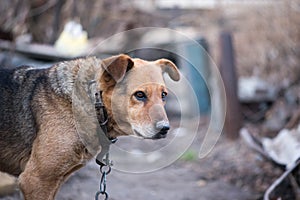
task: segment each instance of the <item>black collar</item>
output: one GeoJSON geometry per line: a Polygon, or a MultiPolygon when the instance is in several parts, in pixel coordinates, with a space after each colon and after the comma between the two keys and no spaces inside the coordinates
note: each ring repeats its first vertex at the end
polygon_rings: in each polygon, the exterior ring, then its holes
{"type": "Polygon", "coordinates": [[[102,130],[106,137],[105,139],[101,137],[103,135],[100,133],[98,134],[100,142],[101,148],[101,152],[97,155],[96,160],[97,164],[102,165],[109,165],[108,160],[108,158],[104,159],[105,155],[107,158],[107,155],[109,151],[109,146],[117,141],[117,138],[111,137],[108,134],[108,116],[107,111],[103,103],[102,96],[102,91],[98,91],[100,92],[95,93],[95,108],[97,119],[102,130]]]}

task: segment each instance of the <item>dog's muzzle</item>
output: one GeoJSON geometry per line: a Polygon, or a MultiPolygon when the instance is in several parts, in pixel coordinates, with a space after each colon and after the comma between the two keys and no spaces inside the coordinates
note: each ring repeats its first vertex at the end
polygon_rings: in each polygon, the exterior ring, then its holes
{"type": "Polygon", "coordinates": [[[158,131],[159,132],[155,135],[154,135],[153,139],[156,139],[165,138],[169,129],[170,129],[170,126],[168,121],[160,121],[156,123],[156,128],[158,131]]]}

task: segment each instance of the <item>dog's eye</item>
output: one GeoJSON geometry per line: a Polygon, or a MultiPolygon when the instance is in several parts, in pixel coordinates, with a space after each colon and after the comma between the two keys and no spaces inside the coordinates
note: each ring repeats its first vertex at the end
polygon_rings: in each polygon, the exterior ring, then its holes
{"type": "Polygon", "coordinates": [[[166,92],[162,92],[162,95],[161,93],[163,101],[165,101],[167,94],[166,92]]]}
{"type": "Polygon", "coordinates": [[[135,96],[137,100],[141,101],[145,101],[147,97],[145,93],[141,91],[137,91],[134,95],[135,96]]]}

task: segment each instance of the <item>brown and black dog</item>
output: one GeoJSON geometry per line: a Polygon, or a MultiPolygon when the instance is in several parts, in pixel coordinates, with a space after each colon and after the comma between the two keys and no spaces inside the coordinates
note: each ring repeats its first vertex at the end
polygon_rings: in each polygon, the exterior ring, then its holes
{"type": "Polygon", "coordinates": [[[180,77],[177,67],[171,61],[164,59],[153,61],[145,61],[122,54],[102,60],[94,58],[79,59],[59,63],[47,69],[36,69],[28,67],[20,67],[13,69],[0,69],[0,171],[6,172],[19,177],[19,185],[26,200],[53,199],[58,189],[63,182],[71,173],[80,168],[95,155],[87,149],[76,129],[74,115],[72,107],[72,96],[76,79],[83,68],[94,68],[94,77],[98,90],[102,91],[103,101],[108,113],[108,133],[110,137],[117,137],[123,135],[133,135],[145,138],[156,139],[165,137],[169,124],[164,107],[167,90],[163,78],[163,73],[166,72],[173,80],[178,81],[180,77]]]}

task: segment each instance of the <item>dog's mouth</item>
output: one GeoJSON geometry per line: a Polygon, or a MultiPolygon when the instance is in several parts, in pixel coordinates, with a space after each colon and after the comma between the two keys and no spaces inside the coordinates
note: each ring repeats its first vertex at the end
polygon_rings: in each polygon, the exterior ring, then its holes
{"type": "Polygon", "coordinates": [[[163,130],[159,132],[152,136],[150,136],[148,137],[143,135],[138,131],[134,129],[134,131],[136,135],[136,136],[146,139],[150,139],[155,140],[159,139],[166,138],[168,130],[167,132],[167,130],[163,130]]]}
{"type": "Polygon", "coordinates": [[[151,138],[154,139],[159,139],[166,138],[167,134],[167,131],[160,131],[160,132],[156,134],[151,138]]]}

